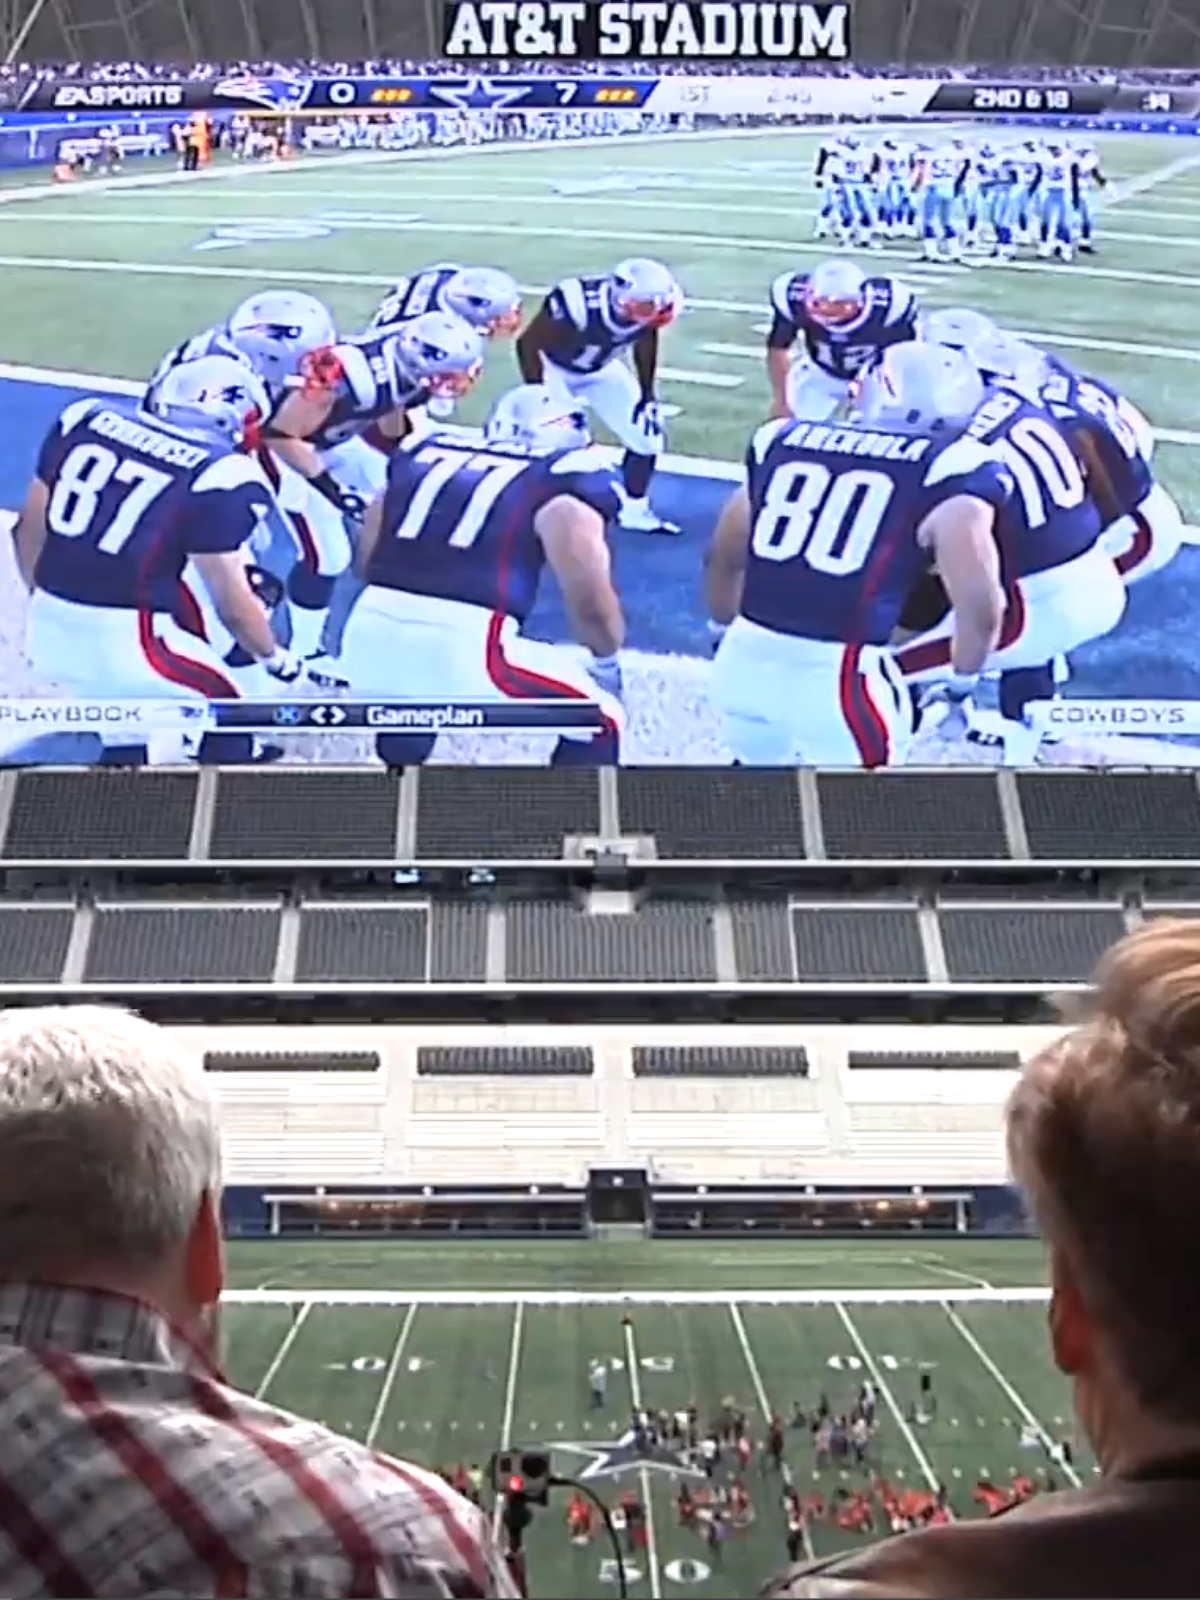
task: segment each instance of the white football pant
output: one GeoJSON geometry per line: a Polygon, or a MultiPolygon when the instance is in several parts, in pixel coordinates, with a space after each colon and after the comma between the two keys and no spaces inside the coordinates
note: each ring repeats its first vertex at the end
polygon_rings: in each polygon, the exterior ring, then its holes
{"type": "Polygon", "coordinates": [[[594,373],[583,375],[567,372],[543,356],[543,381],[549,386],[564,390],[571,399],[590,408],[626,450],[644,457],[657,457],[664,447],[663,433],[647,427],[641,418],[634,420],[634,411],[640,399],[640,390],[634,374],[622,360],[614,358],[594,373]]]}
{"type": "MultiPolygon", "coordinates": [[[[516,619],[504,618],[483,607],[371,585],[363,592],[347,623],[339,664],[355,698],[477,703],[564,698],[595,702],[619,733],[626,719],[621,703],[598,687],[580,660],[564,647],[521,637],[516,619]]],[[[380,731],[419,732],[436,730],[395,728],[380,731]]],[[[579,739],[591,739],[591,730],[579,730],[579,739]]]]}
{"type": "MultiPolygon", "coordinates": [[[[1041,666],[1109,633],[1120,620],[1126,605],[1125,584],[1101,542],[1067,563],[1016,581],[1008,593],[1008,603],[997,647],[987,659],[983,671],[991,673],[1041,666]]],[[[950,669],[950,643],[955,627],[951,612],[934,627],[903,645],[894,654],[906,679],[912,682],[930,682],[946,676],[950,669]]]]}
{"type": "Polygon", "coordinates": [[[1103,531],[1101,543],[1127,585],[1133,584],[1163,569],[1177,554],[1185,536],[1181,511],[1171,495],[1156,484],[1132,513],[1120,518],[1103,531]]]}
{"type": "Polygon", "coordinates": [[[828,420],[834,415],[850,393],[851,385],[849,381],[832,376],[806,358],[802,358],[793,364],[788,376],[786,392],[787,403],[793,416],[800,420],[819,422],[828,420]]]}
{"type": "Polygon", "coordinates": [[[735,761],[751,766],[884,767],[904,762],[913,732],[910,697],[889,651],[872,646],[849,646],[777,633],[739,616],[731,625],[720,645],[712,669],[710,696],[721,717],[724,737],[735,761]]]}

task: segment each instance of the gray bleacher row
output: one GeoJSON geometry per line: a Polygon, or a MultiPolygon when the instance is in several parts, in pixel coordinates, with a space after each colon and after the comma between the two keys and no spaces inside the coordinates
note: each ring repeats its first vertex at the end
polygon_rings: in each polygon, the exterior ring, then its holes
{"type": "Polygon", "coordinates": [[[226,986],[323,983],[400,984],[760,984],[1028,986],[1032,989],[1084,982],[1103,953],[1140,915],[1200,915],[1200,906],[953,901],[935,906],[908,900],[800,904],[782,896],[775,900],[719,901],[652,899],[625,913],[598,913],[563,899],[485,903],[449,898],[418,902],[124,901],[105,904],[0,903],[0,985],[78,983],[116,986],[205,983],[226,986]]]}
{"type": "Polygon", "coordinates": [[[599,840],[633,840],[640,858],[669,861],[1054,863],[1058,862],[1200,862],[1200,788],[1194,773],[911,771],[880,774],[654,768],[599,772],[537,769],[316,770],[305,768],[222,771],[41,771],[0,773],[0,860],[10,864],[109,860],[126,863],[187,861],[252,868],[289,862],[436,863],[549,862],[578,857],[599,840]]]}
{"type": "MultiPolygon", "coordinates": [[[[631,1048],[633,1077],[733,1077],[766,1078],[808,1077],[810,1068],[809,1054],[804,1045],[670,1045],[659,1043],[631,1048]]],[[[595,1073],[595,1052],[585,1045],[488,1045],[417,1046],[416,1067],[418,1076],[585,1077],[595,1073]]],[[[211,1072],[377,1072],[383,1068],[382,1057],[375,1051],[242,1051],[206,1051],[203,1065],[211,1072]]],[[[1021,1062],[1017,1052],[945,1050],[921,1051],[849,1050],[846,1063],[851,1069],[950,1070],[974,1069],[1017,1070],[1021,1062]]]]}

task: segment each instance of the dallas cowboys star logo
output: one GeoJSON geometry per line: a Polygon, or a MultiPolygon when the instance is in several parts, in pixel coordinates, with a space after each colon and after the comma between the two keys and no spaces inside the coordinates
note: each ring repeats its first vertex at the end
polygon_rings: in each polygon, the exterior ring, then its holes
{"type": "Polygon", "coordinates": [[[606,1441],[597,1440],[555,1441],[549,1446],[553,1452],[566,1451],[588,1459],[586,1465],[575,1474],[582,1481],[614,1479],[627,1472],[641,1468],[660,1473],[702,1481],[706,1474],[690,1460],[684,1450],[667,1442],[653,1445],[644,1453],[638,1452],[635,1431],[630,1429],[617,1438],[606,1441]]]}
{"type": "Polygon", "coordinates": [[[463,110],[502,110],[525,99],[530,91],[528,84],[504,87],[486,78],[477,76],[464,80],[450,80],[430,83],[428,92],[431,98],[463,110]]]}

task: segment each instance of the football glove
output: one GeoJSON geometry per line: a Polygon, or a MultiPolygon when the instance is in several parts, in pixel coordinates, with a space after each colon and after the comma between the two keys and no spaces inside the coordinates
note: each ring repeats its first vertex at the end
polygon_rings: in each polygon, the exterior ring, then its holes
{"type": "Polygon", "coordinates": [[[654,397],[642,396],[635,404],[631,420],[636,424],[641,424],[650,436],[661,438],[665,432],[660,403],[654,397]]]}
{"type": "Polygon", "coordinates": [[[936,731],[940,738],[949,739],[965,737],[969,730],[969,716],[973,696],[978,680],[974,675],[952,674],[946,678],[931,684],[921,693],[918,703],[920,730],[936,731]]]}
{"type": "Polygon", "coordinates": [[[284,684],[294,683],[301,676],[302,662],[292,651],[279,646],[271,656],[263,660],[262,665],[272,678],[284,684]]]}
{"type": "Polygon", "coordinates": [[[623,680],[619,656],[615,654],[603,657],[592,656],[588,664],[589,674],[599,687],[610,695],[618,699],[623,698],[623,680]]]}

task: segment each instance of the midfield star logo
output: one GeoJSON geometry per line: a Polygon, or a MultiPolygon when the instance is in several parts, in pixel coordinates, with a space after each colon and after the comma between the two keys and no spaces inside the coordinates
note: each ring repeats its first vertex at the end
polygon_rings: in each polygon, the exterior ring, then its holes
{"type": "Polygon", "coordinates": [[[484,77],[472,77],[466,80],[430,84],[429,96],[461,110],[501,110],[521,101],[528,95],[528,86],[504,87],[484,77]]]}
{"type": "Polygon", "coordinates": [[[699,1480],[705,1480],[705,1472],[692,1463],[683,1449],[669,1443],[655,1445],[646,1453],[640,1453],[636,1446],[636,1434],[631,1428],[618,1438],[606,1441],[586,1440],[564,1442],[554,1441],[549,1446],[553,1452],[563,1451],[589,1458],[586,1464],[576,1475],[583,1481],[614,1479],[627,1472],[640,1468],[677,1477],[699,1480]]]}

